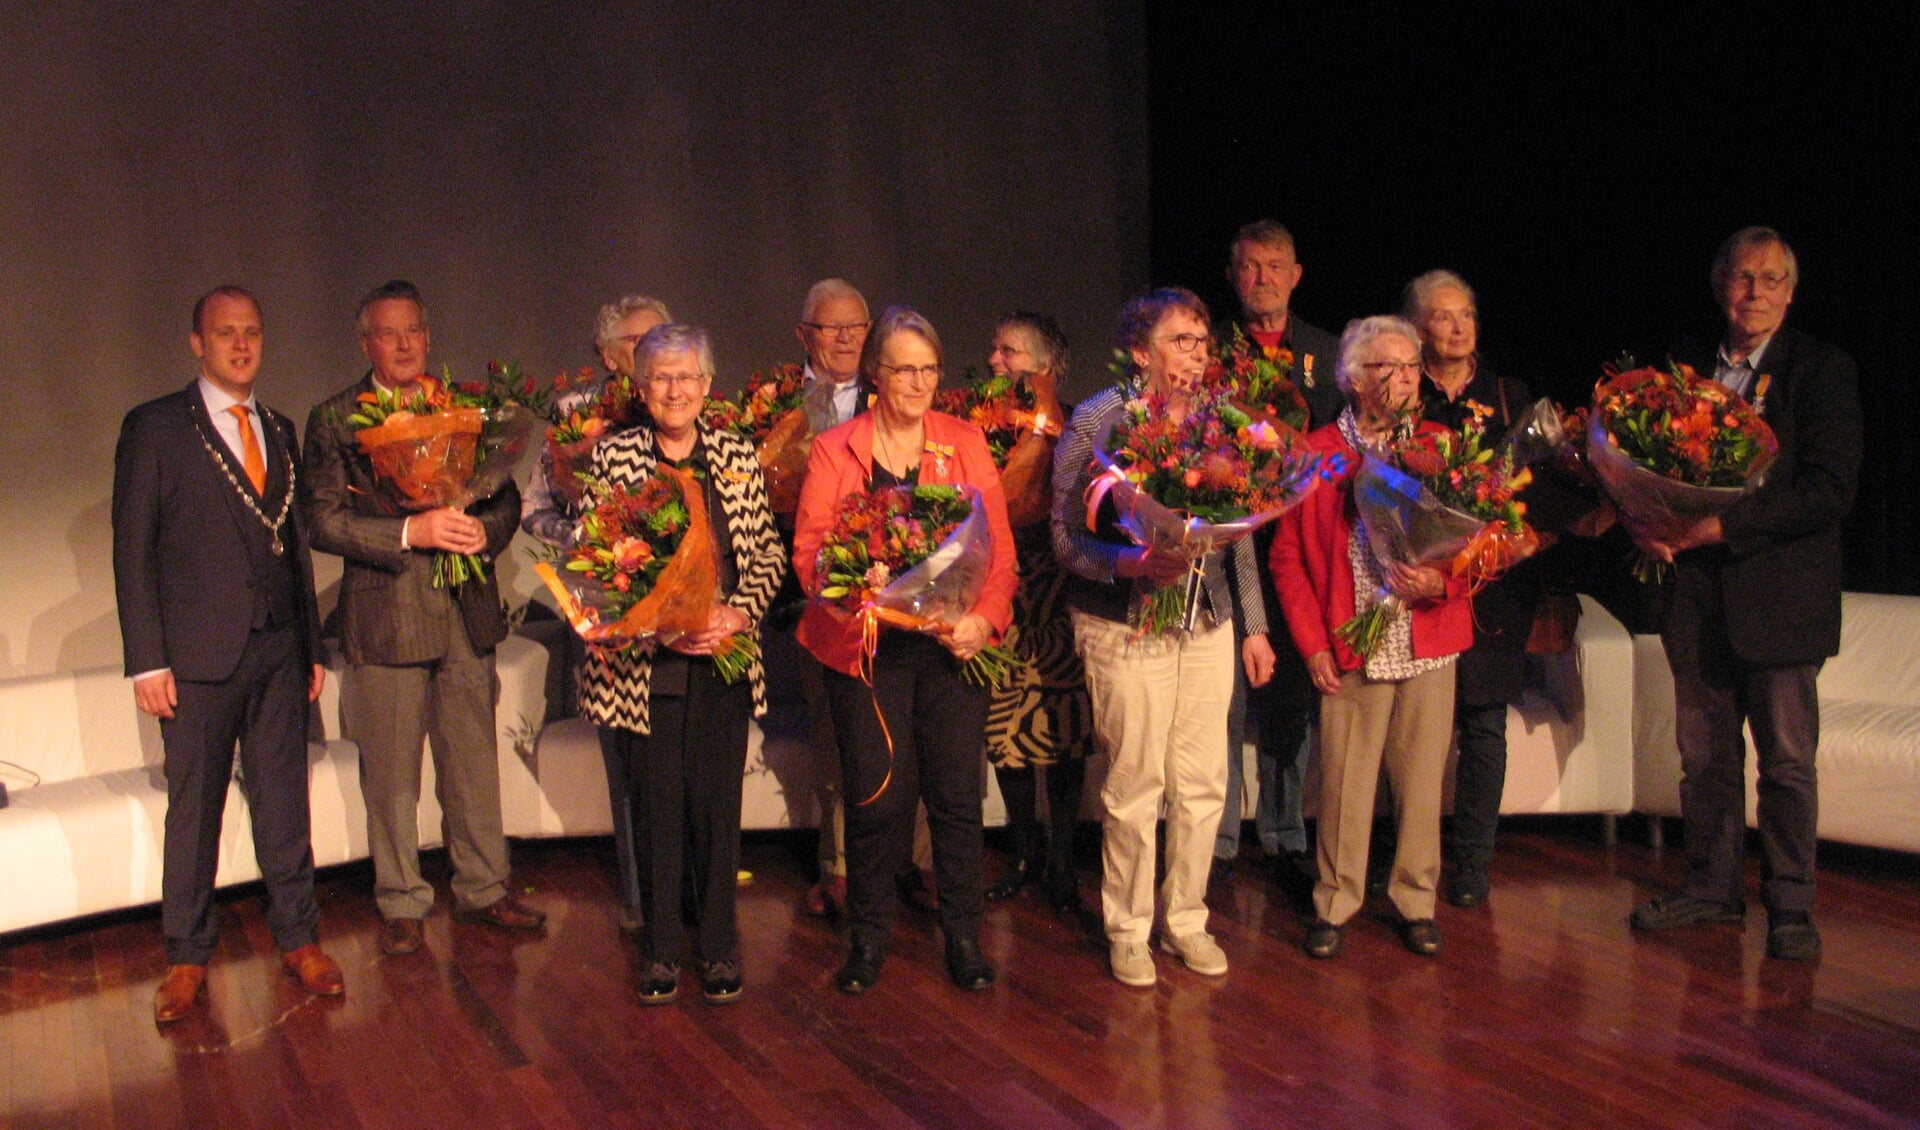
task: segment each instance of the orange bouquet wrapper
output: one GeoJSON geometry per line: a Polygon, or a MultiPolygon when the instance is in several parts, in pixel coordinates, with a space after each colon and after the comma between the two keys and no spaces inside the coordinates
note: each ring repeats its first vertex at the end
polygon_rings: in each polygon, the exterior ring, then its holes
{"type": "Polygon", "coordinates": [[[376,473],[399,492],[408,508],[427,509],[450,505],[466,491],[473,477],[475,451],[485,420],[481,409],[467,408],[414,416],[358,430],[356,441],[369,458],[376,473]]]}
{"type": "Polygon", "coordinates": [[[777,514],[791,514],[796,511],[810,453],[813,433],[805,408],[795,408],[783,415],[774,425],[766,438],[757,445],[756,452],[765,478],[770,510],[777,514]]]}
{"type": "Polygon", "coordinates": [[[690,520],[676,547],[646,593],[614,617],[609,611],[627,603],[632,596],[586,573],[557,570],[550,561],[537,564],[534,569],[553,594],[570,624],[586,642],[617,647],[648,639],[670,639],[704,630],[719,593],[718,563],[703,491],[690,475],[674,467],[662,467],[659,472],[677,481],[690,520]]]}

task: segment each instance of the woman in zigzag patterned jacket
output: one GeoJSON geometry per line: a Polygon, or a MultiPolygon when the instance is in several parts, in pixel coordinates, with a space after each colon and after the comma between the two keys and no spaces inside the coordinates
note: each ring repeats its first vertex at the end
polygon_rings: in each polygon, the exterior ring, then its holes
{"type": "Polygon", "coordinates": [[[594,452],[591,473],[609,485],[635,485],[648,479],[663,461],[691,473],[703,488],[719,562],[720,594],[706,630],[662,647],[650,642],[617,654],[591,653],[581,673],[581,712],[597,725],[607,759],[624,758],[629,767],[633,831],[642,898],[640,994],[644,1003],[664,1004],[678,995],[679,964],[688,941],[684,907],[693,909],[693,952],[707,1001],[720,1004],[737,998],[743,985],[736,949],[735,885],[738,866],[742,787],[750,718],[765,714],[764,672],[756,657],[741,684],[721,680],[710,657],[727,636],[744,633],[753,638],[786,569],[753,445],[730,432],[710,430],[701,419],[714,371],[708,335],[699,328],[673,323],[649,330],[636,347],[635,374],[654,422],[603,441],[594,452]]]}

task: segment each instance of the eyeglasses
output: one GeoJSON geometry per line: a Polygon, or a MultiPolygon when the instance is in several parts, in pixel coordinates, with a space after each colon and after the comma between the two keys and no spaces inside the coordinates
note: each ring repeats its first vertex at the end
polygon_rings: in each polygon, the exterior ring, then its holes
{"type": "Polygon", "coordinates": [[[941,376],[941,367],[937,365],[911,366],[891,366],[883,363],[878,365],[880,371],[891,376],[937,383],[941,376]]]}
{"type": "Polygon", "coordinates": [[[1198,335],[1187,333],[1182,333],[1154,339],[1154,340],[1171,345],[1175,352],[1182,354],[1191,354],[1211,341],[1211,336],[1206,334],[1198,335]]]}
{"type": "Polygon", "coordinates": [[[872,325],[869,321],[829,324],[802,321],[801,325],[823,336],[843,340],[856,336],[865,332],[872,325]]]}
{"type": "Polygon", "coordinates": [[[1740,288],[1752,286],[1764,291],[1777,291],[1789,281],[1789,275],[1782,273],[1772,273],[1738,272],[1729,276],[1729,282],[1740,288]]]}
{"type": "Polygon", "coordinates": [[[1359,367],[1365,372],[1376,377],[1391,377],[1397,373],[1404,372],[1417,375],[1421,368],[1421,362],[1417,361],[1381,361],[1361,363],[1359,367]]]}
{"type": "Polygon", "coordinates": [[[646,384],[654,390],[663,391],[673,387],[698,387],[710,378],[705,374],[694,374],[661,374],[648,376],[646,384]]]}

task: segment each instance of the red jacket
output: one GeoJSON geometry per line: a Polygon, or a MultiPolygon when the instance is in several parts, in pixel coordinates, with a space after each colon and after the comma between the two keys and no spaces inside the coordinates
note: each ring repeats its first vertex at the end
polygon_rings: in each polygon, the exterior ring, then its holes
{"type": "MultiPolygon", "coordinates": [[[[1315,451],[1346,453],[1350,464],[1343,475],[1323,485],[1280,519],[1270,556],[1270,567],[1287,624],[1303,658],[1330,649],[1341,672],[1361,669],[1364,661],[1335,635],[1335,629],[1355,615],[1354,577],[1349,559],[1350,532],[1356,517],[1352,504],[1352,479],[1361,458],[1334,424],[1315,430],[1306,438],[1315,451]]],[[[1437,658],[1467,650],[1473,643],[1472,610],[1463,579],[1449,577],[1447,598],[1416,603],[1412,608],[1412,647],[1414,658],[1437,658]]],[[[1421,422],[1419,434],[1446,430],[1435,424],[1421,422]]]]}
{"type": "MultiPolygon", "coordinates": [[[[993,545],[988,577],[971,612],[986,618],[997,634],[1005,631],[1011,619],[1016,580],[1014,544],[1002,484],[980,429],[947,414],[930,411],[922,418],[927,449],[922,452],[918,481],[923,484],[967,484],[979,488],[986,507],[993,545]],[[934,445],[951,450],[951,455],[931,450],[934,445]]],[[[869,411],[814,438],[796,515],[794,562],[797,578],[809,596],[817,592],[816,560],[821,543],[830,528],[838,501],[848,494],[868,489],[873,463],[874,420],[869,411]]],[[[861,642],[858,621],[836,617],[820,601],[809,602],[800,623],[796,638],[827,667],[849,674],[857,673],[861,642]]]]}

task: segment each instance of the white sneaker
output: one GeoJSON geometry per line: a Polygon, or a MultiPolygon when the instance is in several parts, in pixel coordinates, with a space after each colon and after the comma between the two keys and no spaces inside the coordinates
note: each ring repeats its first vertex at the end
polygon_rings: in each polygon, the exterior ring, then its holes
{"type": "Polygon", "coordinates": [[[1111,945],[1110,956],[1113,975],[1123,984],[1136,987],[1151,987],[1157,982],[1157,974],[1155,964],[1150,947],[1146,943],[1130,942],[1116,942],[1111,945]]]}
{"type": "Polygon", "coordinates": [[[1208,933],[1202,931],[1183,936],[1163,935],[1161,945],[1166,952],[1179,956],[1187,967],[1195,973],[1211,976],[1220,976],[1228,973],[1228,961],[1223,951],[1208,933]]]}

